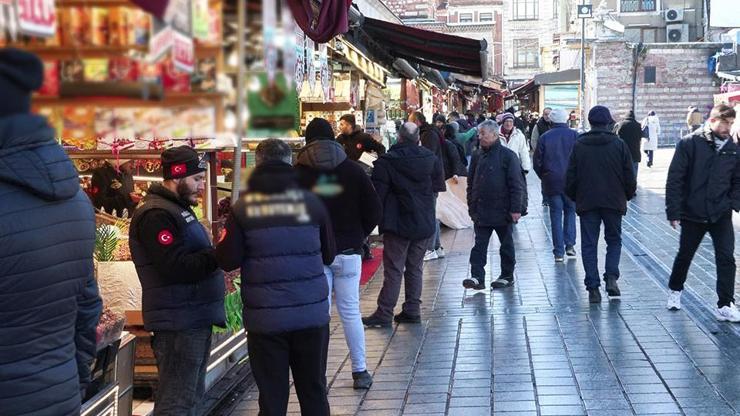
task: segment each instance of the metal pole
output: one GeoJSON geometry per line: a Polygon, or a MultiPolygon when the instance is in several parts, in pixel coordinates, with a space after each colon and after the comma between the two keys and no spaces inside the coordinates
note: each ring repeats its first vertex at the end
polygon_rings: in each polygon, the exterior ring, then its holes
{"type": "Polygon", "coordinates": [[[238,70],[237,77],[237,116],[237,125],[236,130],[237,142],[234,151],[234,165],[231,200],[233,204],[238,199],[241,186],[242,156],[242,139],[246,134],[246,127],[243,121],[246,110],[246,77],[245,56],[246,14],[247,0],[239,0],[237,3],[237,34],[238,38],[237,43],[238,70]]]}
{"type": "Polygon", "coordinates": [[[581,54],[580,77],[580,96],[579,103],[581,119],[582,124],[585,116],[585,111],[584,107],[585,101],[585,22],[586,18],[581,18],[582,22],[581,33],[581,54]]]}

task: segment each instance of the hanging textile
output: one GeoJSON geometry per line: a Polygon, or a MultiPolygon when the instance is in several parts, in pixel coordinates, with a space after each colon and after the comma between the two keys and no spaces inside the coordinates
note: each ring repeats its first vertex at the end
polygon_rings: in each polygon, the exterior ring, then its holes
{"type": "Polygon", "coordinates": [[[309,38],[318,43],[326,43],[338,34],[346,33],[348,30],[348,11],[352,4],[352,0],[322,0],[319,9],[319,14],[316,18],[312,5],[313,1],[309,0],[286,0],[292,12],[294,19],[303,31],[309,38]]]}

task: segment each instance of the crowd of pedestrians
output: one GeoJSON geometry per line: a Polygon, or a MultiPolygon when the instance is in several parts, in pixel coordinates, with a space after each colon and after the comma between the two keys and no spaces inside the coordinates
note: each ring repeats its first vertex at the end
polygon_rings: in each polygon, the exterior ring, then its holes
{"type": "MultiPolygon", "coordinates": [[[[341,117],[338,137],[327,119],[315,118],[305,128],[306,145],[294,159],[290,146],[278,139],[266,139],[256,147],[256,166],[214,244],[193,211],[205,186],[206,161],[189,146],[170,148],[162,153],[163,181],[153,186],[132,213],[129,239],[132,257],[141,283],[144,326],[150,332],[159,375],[154,415],[197,415],[203,394],[213,325],[224,326],[224,271],[241,269],[243,312],[253,374],[259,390],[262,415],[286,415],[291,372],[303,415],[329,415],[326,373],[332,293],[350,353],[354,389],[370,389],[374,380],[366,364],[365,328],[422,322],[423,260],[443,257],[437,207],[449,184],[467,179],[464,199],[475,231],[469,273],[461,283],[466,290],[487,290],[485,270],[490,239],[494,232],[500,241],[501,275],[489,276],[491,289],[506,290],[516,282],[515,226],[528,211],[526,176],[531,169],[540,177],[550,216],[555,263],[576,257],[576,214],[580,217],[581,253],[589,302],[601,302],[601,279],[608,297],[620,297],[619,280],[623,217],[635,192],[641,140],[651,167],[661,128],[654,111],[638,124],[632,111],[618,124],[607,107],[595,106],[588,113],[589,130],[578,134],[567,110],[546,108],[534,123],[513,110],[490,118],[469,113],[436,114],[430,124],[422,113],[411,113],[387,148],[360,128],[351,114],[341,117]],[[362,260],[368,237],[377,226],[383,237],[383,282],[374,313],[361,318],[359,296],[362,260]],[[597,248],[602,225],[607,245],[604,274],[599,274],[597,248]],[[405,297],[399,313],[395,311],[403,282],[405,297]],[[373,166],[356,162],[373,152],[373,166]]],[[[30,114],[30,93],[41,86],[44,66],[32,55],[4,50],[0,54],[0,80],[10,95],[0,110],[0,199],[0,230],[0,270],[12,270],[1,276],[0,410],[4,416],[78,414],[95,352],[95,327],[102,306],[93,275],[94,206],[80,189],[74,166],[53,138],[53,131],[42,117],[30,114]]],[[[732,136],[736,110],[718,104],[704,123],[690,112],[686,123],[692,132],[677,144],[666,183],[666,215],[674,229],[680,227],[680,245],[670,278],[667,309],[680,309],[682,292],[693,257],[706,232],[712,237],[717,262],[717,320],[740,323],[740,314],[734,305],[735,262],[732,211],[740,211],[740,150],[732,136]]],[[[111,203],[100,200],[95,203],[107,210],[111,203]]],[[[124,199],[119,203],[128,208],[132,202],[124,199]]]]}

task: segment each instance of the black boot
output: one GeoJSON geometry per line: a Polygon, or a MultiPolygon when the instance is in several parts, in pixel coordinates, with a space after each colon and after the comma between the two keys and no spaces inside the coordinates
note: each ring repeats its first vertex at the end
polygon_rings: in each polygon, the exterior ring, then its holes
{"type": "Polygon", "coordinates": [[[620,297],[621,293],[617,283],[617,278],[613,277],[606,277],[605,280],[605,284],[607,293],[609,297],[620,297]]]}
{"type": "Polygon", "coordinates": [[[591,288],[593,289],[588,289],[589,295],[589,303],[594,304],[596,304],[601,303],[602,299],[599,288],[591,288]]]}

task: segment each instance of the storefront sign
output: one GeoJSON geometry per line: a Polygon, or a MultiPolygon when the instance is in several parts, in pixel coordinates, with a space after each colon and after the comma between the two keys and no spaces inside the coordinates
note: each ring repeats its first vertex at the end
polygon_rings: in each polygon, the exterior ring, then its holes
{"type": "Polygon", "coordinates": [[[176,68],[181,71],[189,73],[194,72],[195,64],[195,57],[193,39],[177,32],[174,35],[173,56],[173,60],[176,68]]]}
{"type": "Polygon", "coordinates": [[[17,0],[17,19],[20,32],[29,35],[44,37],[53,37],[56,33],[56,13],[54,0],[17,0]]]}

